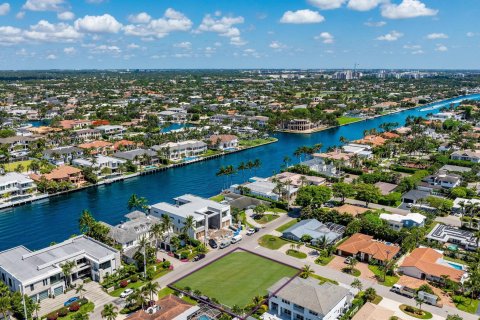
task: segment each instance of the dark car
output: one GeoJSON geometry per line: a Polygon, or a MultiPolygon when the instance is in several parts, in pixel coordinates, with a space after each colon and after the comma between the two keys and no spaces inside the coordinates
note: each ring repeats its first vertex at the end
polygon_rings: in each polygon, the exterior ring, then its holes
{"type": "Polygon", "coordinates": [[[193,261],[198,261],[206,257],[206,255],[204,254],[200,254],[196,255],[193,259],[193,261]]]}
{"type": "Polygon", "coordinates": [[[79,297],[73,297],[69,299],[64,303],[65,308],[66,307],[67,307],[71,305],[73,303],[79,300],[79,297]]]}
{"type": "Polygon", "coordinates": [[[217,242],[213,239],[210,239],[209,242],[210,247],[214,249],[216,249],[218,246],[217,242]]]}

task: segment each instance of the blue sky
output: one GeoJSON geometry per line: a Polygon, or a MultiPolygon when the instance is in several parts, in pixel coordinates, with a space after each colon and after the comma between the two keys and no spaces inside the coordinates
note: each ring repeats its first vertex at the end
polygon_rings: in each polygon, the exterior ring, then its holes
{"type": "Polygon", "coordinates": [[[480,13],[480,0],[222,0],[0,0],[0,69],[39,69],[60,68],[72,69],[95,68],[352,68],[355,62],[362,68],[451,68],[480,69],[480,25],[477,20],[480,13]]]}

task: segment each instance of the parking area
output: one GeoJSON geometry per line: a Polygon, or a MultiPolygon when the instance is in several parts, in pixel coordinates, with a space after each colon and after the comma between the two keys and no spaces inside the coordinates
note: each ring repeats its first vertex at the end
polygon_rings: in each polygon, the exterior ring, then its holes
{"type": "MultiPolygon", "coordinates": [[[[418,288],[424,284],[428,284],[427,281],[407,276],[403,275],[404,276],[401,276],[397,284],[409,287],[410,288],[418,288]]],[[[441,290],[441,289],[430,286],[435,294],[440,297],[440,301],[444,306],[448,306],[455,307],[455,305],[450,297],[441,290]]]]}

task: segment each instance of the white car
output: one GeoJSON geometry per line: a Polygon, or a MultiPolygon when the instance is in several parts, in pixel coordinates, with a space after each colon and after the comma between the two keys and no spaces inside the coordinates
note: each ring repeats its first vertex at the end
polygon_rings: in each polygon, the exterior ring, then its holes
{"type": "Polygon", "coordinates": [[[255,229],[251,228],[250,228],[248,229],[247,230],[246,235],[253,235],[255,233],[255,229]]]}
{"type": "Polygon", "coordinates": [[[121,298],[125,298],[131,294],[133,293],[133,289],[129,289],[131,288],[124,290],[120,295],[121,298]]]}

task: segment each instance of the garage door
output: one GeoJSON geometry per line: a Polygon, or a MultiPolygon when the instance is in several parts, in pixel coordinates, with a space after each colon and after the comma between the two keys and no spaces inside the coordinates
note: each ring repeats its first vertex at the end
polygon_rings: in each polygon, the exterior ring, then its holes
{"type": "Polygon", "coordinates": [[[45,299],[48,298],[49,294],[48,295],[48,290],[46,290],[44,291],[39,293],[38,299],[40,300],[40,301],[45,299]]]}
{"type": "Polygon", "coordinates": [[[59,287],[58,287],[54,289],[54,295],[57,296],[63,294],[63,286],[59,287]]]}

